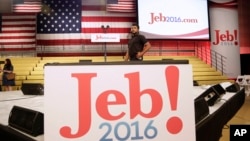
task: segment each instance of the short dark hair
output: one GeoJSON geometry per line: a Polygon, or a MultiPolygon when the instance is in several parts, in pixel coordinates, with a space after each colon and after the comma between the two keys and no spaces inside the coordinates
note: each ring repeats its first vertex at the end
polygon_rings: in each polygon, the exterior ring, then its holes
{"type": "Polygon", "coordinates": [[[137,23],[133,23],[132,26],[136,26],[139,30],[139,25],[137,23]]]}

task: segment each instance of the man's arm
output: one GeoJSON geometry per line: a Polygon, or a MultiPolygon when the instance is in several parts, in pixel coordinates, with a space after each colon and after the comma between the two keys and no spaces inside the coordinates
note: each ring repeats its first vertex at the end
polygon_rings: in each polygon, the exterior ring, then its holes
{"type": "Polygon", "coordinates": [[[144,45],[144,47],[142,51],[137,53],[137,58],[139,58],[143,56],[151,47],[151,46],[150,42],[146,42],[144,45]]]}
{"type": "Polygon", "coordinates": [[[124,61],[128,61],[129,60],[129,56],[128,51],[127,49],[124,59],[124,61]]]}

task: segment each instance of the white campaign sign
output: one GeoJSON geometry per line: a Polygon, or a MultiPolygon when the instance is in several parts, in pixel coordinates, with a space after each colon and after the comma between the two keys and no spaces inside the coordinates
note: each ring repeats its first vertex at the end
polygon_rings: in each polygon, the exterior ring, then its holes
{"type": "Polygon", "coordinates": [[[91,42],[120,42],[120,36],[119,34],[107,33],[97,33],[95,34],[91,34],[91,42]]]}
{"type": "Polygon", "coordinates": [[[164,64],[130,65],[102,65],[65,65],[45,66],[45,132],[44,136],[46,141],[103,141],[136,140],[159,141],[167,140],[172,141],[185,141],[183,140],[195,141],[195,133],[194,104],[192,90],[193,90],[192,69],[191,65],[168,65],[164,64]]]}

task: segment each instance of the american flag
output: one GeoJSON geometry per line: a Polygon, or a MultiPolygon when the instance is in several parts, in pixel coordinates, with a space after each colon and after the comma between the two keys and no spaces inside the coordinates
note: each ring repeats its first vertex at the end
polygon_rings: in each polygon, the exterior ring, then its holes
{"type": "Polygon", "coordinates": [[[102,25],[107,26],[108,24],[109,28],[107,29],[107,33],[115,33],[120,34],[121,43],[126,43],[130,29],[132,23],[136,22],[136,13],[134,12],[130,13],[116,12],[111,12],[107,11],[106,7],[107,1],[93,0],[82,0],[83,4],[82,9],[82,35],[84,39],[84,43],[90,43],[90,39],[91,33],[103,33],[103,29],[101,27],[102,25]]]}
{"type": "Polygon", "coordinates": [[[17,12],[20,13],[37,13],[41,11],[41,0],[13,0],[13,3],[12,10],[15,14],[17,12]]]}
{"type": "Polygon", "coordinates": [[[53,46],[55,47],[65,45],[77,45],[81,44],[81,0],[42,0],[42,1],[44,5],[42,11],[37,17],[37,44],[43,46],[53,46]]]}
{"type": "Polygon", "coordinates": [[[35,50],[36,44],[36,13],[39,12],[39,6],[41,10],[41,0],[13,0],[13,4],[12,6],[13,8],[12,13],[2,14],[0,20],[0,26],[1,30],[0,39],[0,43],[1,49],[6,50],[16,50],[14,51],[23,50],[35,50]],[[29,8],[28,9],[26,5],[31,5],[36,7],[35,9],[29,8]],[[23,6],[23,10],[21,10],[22,8],[21,7],[23,6]]]}
{"type": "Polygon", "coordinates": [[[107,0],[107,6],[106,4],[107,11],[114,12],[136,12],[136,4],[135,0],[107,0]]]}
{"type": "Polygon", "coordinates": [[[16,13],[10,14],[5,14],[1,17],[2,31],[0,35],[0,46],[10,49],[19,50],[17,49],[29,48],[33,49],[40,46],[52,48],[65,47],[72,48],[81,47],[83,45],[100,48],[100,44],[91,43],[91,33],[103,33],[102,25],[111,27],[107,31],[107,33],[115,33],[120,34],[121,43],[126,44],[130,27],[132,23],[136,22],[136,13],[134,12],[127,13],[117,12],[119,11],[113,12],[108,11],[107,6],[107,0],[20,0],[19,2],[15,3],[15,5],[20,5],[26,1],[26,5],[28,1],[29,1],[31,6],[32,5],[37,2],[42,3],[42,8],[41,12],[35,15],[37,11],[25,13],[16,11],[16,13]]]}
{"type": "Polygon", "coordinates": [[[130,29],[131,24],[136,21],[136,12],[128,13],[112,12],[108,12],[106,8],[106,0],[46,0],[42,0],[43,4],[48,5],[46,10],[51,12],[47,13],[50,15],[43,14],[47,12],[43,11],[38,17],[38,21],[37,32],[38,30],[37,38],[37,42],[38,46],[51,47],[51,48],[58,47],[69,47],[67,48],[78,47],[84,45],[89,45],[92,47],[97,47],[100,45],[91,43],[91,33],[103,33],[102,25],[106,26],[107,24],[110,27],[107,31],[107,33],[116,33],[120,34],[121,38],[121,43],[125,43],[127,39],[128,33],[130,29]],[[52,6],[56,4],[58,6],[52,6]],[[61,27],[66,26],[68,27],[61,27]],[[50,16],[50,18],[47,17],[50,16]]]}

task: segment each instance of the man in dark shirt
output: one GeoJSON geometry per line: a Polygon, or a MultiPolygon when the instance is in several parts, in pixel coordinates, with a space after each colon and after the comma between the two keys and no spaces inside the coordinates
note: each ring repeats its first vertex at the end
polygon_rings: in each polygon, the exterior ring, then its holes
{"type": "Polygon", "coordinates": [[[125,61],[129,61],[127,60],[134,61],[142,61],[143,59],[143,55],[151,48],[151,44],[147,40],[144,35],[139,34],[139,25],[135,24],[134,23],[131,27],[131,31],[132,37],[129,41],[128,44],[128,49],[125,56],[125,61]]]}

